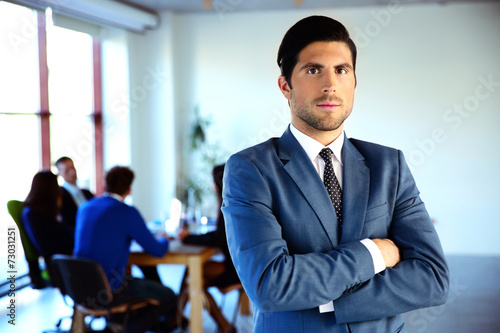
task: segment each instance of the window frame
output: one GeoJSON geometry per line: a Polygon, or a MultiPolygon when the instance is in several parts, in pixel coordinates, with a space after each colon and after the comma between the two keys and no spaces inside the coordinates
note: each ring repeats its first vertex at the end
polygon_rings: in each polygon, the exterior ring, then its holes
{"type": "MultiPolygon", "coordinates": [[[[47,41],[46,16],[44,12],[37,10],[38,31],[37,35],[38,41],[39,68],[40,84],[40,111],[36,113],[39,118],[40,136],[41,165],[42,169],[51,169],[50,124],[49,91],[49,85],[47,55],[47,41]]],[[[101,40],[91,35],[92,40],[93,86],[93,93],[94,97],[93,108],[91,115],[94,130],[95,176],[95,186],[97,195],[102,194],[104,190],[103,141],[102,106],[102,77],[101,40]]]]}

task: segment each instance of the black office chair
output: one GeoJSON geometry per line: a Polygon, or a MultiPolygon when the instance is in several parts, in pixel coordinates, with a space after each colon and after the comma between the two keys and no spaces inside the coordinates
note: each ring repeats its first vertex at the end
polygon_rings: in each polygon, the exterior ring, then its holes
{"type": "Polygon", "coordinates": [[[74,258],[70,256],[60,254],[52,256],[53,271],[55,275],[53,279],[56,285],[64,296],[68,296],[74,301],[74,312],[72,328],[77,327],[91,330],[91,321],[86,327],[84,320],[86,316],[91,316],[94,318],[104,317],[108,320],[113,314],[125,314],[123,323],[112,325],[108,328],[114,332],[125,332],[127,327],[130,312],[149,306],[159,306],[159,301],[152,299],[139,299],[125,303],[115,304],[113,301],[113,295],[107,278],[100,264],[90,260],[74,258]],[[75,324],[75,320],[80,321],[75,324]]]}

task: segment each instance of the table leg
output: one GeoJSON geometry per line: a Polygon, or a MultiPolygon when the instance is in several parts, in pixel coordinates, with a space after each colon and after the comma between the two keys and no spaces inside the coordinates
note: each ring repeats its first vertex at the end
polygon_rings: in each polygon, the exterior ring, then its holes
{"type": "Polygon", "coordinates": [[[189,292],[191,305],[190,306],[190,333],[202,333],[203,331],[202,319],[203,305],[203,291],[202,268],[202,263],[200,258],[194,257],[190,257],[188,260],[189,288],[189,292]]]}
{"type": "Polygon", "coordinates": [[[85,317],[75,306],[72,318],[72,322],[70,330],[71,333],[82,333],[86,332],[85,319],[85,317]]]}
{"type": "Polygon", "coordinates": [[[242,294],[242,296],[240,313],[243,315],[249,315],[251,314],[250,309],[250,302],[248,296],[243,289],[242,294]]]}

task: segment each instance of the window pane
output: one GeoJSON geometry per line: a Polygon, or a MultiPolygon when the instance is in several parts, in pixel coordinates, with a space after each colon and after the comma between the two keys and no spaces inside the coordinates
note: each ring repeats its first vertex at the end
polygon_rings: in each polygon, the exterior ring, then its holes
{"type": "MultiPolygon", "coordinates": [[[[10,200],[17,200],[24,201],[30,189],[33,176],[38,172],[40,163],[39,144],[38,117],[35,115],[10,115],[0,114],[0,156],[2,156],[2,163],[0,163],[0,224],[1,228],[0,235],[0,243],[5,245],[7,240],[6,236],[7,228],[16,225],[7,211],[6,203],[10,200]]],[[[17,268],[18,276],[28,272],[27,264],[25,261],[19,234],[17,234],[17,268]]],[[[2,263],[0,268],[3,272],[7,271],[5,266],[8,262],[2,258],[7,255],[4,250],[0,255],[2,263]]]]}
{"type": "Polygon", "coordinates": [[[78,185],[89,189],[95,193],[95,174],[94,170],[95,162],[94,135],[93,124],[90,116],[62,115],[52,115],[50,119],[51,137],[51,158],[54,164],[57,159],[62,156],[69,156],[74,162],[78,177],[78,185]]]}
{"type": "Polygon", "coordinates": [[[30,188],[32,178],[39,170],[40,165],[39,120],[37,115],[4,115],[0,114],[0,146],[0,156],[3,157],[4,163],[0,163],[0,195],[10,199],[24,200],[30,188]]]}
{"type": "Polygon", "coordinates": [[[87,34],[82,33],[58,27],[52,26],[48,22],[47,33],[47,53],[49,73],[49,107],[51,114],[65,114],[88,115],[92,114],[93,106],[93,77],[92,54],[92,38],[87,34]]]}
{"type": "Polygon", "coordinates": [[[39,111],[40,100],[39,95],[38,47],[36,12],[23,7],[4,2],[0,2],[0,104],[0,113],[35,113],[39,111]]]}

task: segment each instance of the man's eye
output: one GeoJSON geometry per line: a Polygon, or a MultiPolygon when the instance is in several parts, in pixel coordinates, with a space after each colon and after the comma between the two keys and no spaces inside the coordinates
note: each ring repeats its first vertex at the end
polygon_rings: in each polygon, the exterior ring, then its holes
{"type": "Polygon", "coordinates": [[[316,68],[310,68],[312,69],[308,69],[307,72],[309,74],[315,74],[319,73],[319,70],[316,68]]]}
{"type": "Polygon", "coordinates": [[[336,71],[337,74],[347,74],[347,70],[343,68],[338,68],[336,71]]]}

